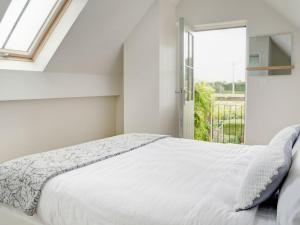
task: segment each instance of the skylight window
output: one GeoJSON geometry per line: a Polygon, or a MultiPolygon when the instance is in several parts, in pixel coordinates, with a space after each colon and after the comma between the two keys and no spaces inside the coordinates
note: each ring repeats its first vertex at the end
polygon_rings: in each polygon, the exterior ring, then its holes
{"type": "Polygon", "coordinates": [[[8,59],[19,59],[34,60],[34,59],[46,40],[52,29],[68,4],[72,0],[12,0],[0,23],[0,57],[8,59]]]}

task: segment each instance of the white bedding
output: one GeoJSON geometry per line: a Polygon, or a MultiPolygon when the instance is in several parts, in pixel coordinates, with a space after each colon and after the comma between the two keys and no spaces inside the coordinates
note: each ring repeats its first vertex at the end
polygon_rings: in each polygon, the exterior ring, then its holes
{"type": "Polygon", "coordinates": [[[44,187],[38,208],[38,215],[44,225],[245,225],[251,225],[255,223],[256,208],[247,211],[235,212],[234,207],[236,200],[236,194],[245,173],[245,170],[255,153],[264,146],[225,145],[170,138],[166,138],[131,152],[79,169],[60,175],[50,180],[44,187]]]}
{"type": "MultiPolygon", "coordinates": [[[[10,209],[4,206],[0,206],[0,225],[43,225],[37,215],[33,216],[34,217],[29,217],[22,212],[14,209],[10,209]]],[[[274,209],[258,209],[255,216],[255,220],[254,225],[276,225],[276,210],[274,209]]]]}

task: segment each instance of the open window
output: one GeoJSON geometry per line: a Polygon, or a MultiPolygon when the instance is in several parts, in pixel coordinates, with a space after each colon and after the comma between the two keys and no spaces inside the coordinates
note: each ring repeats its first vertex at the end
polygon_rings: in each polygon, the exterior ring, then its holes
{"type": "Polygon", "coordinates": [[[18,59],[33,60],[42,44],[46,40],[47,36],[66,7],[71,0],[12,0],[4,15],[0,24],[0,44],[1,48],[0,52],[0,56],[9,59],[18,59]]]}
{"type": "Polygon", "coordinates": [[[10,2],[0,21],[0,69],[39,71],[43,71],[65,36],[86,4],[88,0],[10,0],[10,2]]]}

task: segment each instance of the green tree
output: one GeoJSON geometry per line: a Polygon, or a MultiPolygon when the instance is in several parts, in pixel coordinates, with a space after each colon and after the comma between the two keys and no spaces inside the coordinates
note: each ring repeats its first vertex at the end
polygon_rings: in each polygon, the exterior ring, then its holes
{"type": "Polygon", "coordinates": [[[214,90],[210,85],[204,82],[197,82],[195,85],[195,116],[194,114],[195,120],[195,131],[194,135],[196,140],[210,141],[210,120],[212,112],[212,104],[213,100],[214,90]]]}

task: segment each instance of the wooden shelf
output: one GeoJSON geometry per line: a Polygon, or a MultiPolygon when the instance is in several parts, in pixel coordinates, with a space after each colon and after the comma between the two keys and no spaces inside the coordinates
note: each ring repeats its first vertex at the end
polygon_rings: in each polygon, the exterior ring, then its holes
{"type": "Polygon", "coordinates": [[[295,66],[293,65],[289,66],[274,66],[258,67],[248,67],[247,70],[250,71],[256,71],[271,70],[291,70],[295,68],[295,66]]]}

